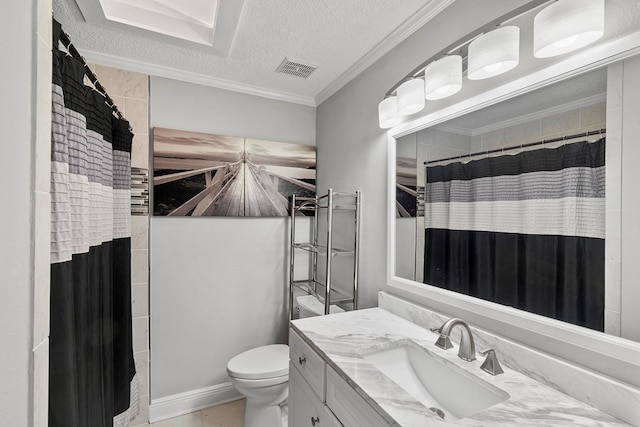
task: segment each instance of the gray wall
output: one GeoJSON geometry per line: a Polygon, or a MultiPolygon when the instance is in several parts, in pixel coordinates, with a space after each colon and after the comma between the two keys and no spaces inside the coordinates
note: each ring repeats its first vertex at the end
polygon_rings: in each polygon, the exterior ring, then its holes
{"type": "Polygon", "coordinates": [[[527,1],[497,0],[483,3],[479,8],[476,0],[458,0],[439,15],[386,55],[318,107],[317,122],[318,169],[318,192],[330,187],[346,191],[358,189],[363,189],[362,234],[360,264],[360,307],[376,306],[377,292],[383,288],[386,280],[386,232],[387,132],[378,126],[377,105],[383,99],[385,92],[411,70],[449,44],[464,36],[470,31],[520,5],[527,1]]]}
{"type": "MultiPolygon", "coordinates": [[[[151,400],[228,382],[225,363],[233,356],[252,347],[286,340],[286,289],[288,220],[284,218],[155,218],[151,219],[151,400]]],[[[311,145],[315,144],[315,108],[161,78],[151,78],[151,127],[162,127],[311,145]]]]}
{"type": "Polygon", "coordinates": [[[0,366],[0,425],[20,427],[30,425],[31,413],[32,320],[32,256],[33,218],[32,185],[33,139],[35,63],[33,52],[35,32],[33,14],[34,0],[4,3],[0,21],[0,48],[9,60],[3,64],[1,78],[4,83],[0,115],[0,127],[2,131],[2,154],[0,158],[0,178],[3,182],[2,197],[4,201],[0,226],[0,341],[2,346],[0,366]]]}

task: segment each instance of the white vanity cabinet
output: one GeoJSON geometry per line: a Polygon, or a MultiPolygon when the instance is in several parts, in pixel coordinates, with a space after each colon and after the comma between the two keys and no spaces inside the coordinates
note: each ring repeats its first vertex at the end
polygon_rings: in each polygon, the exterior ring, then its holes
{"type": "Polygon", "coordinates": [[[289,399],[288,403],[289,407],[288,418],[289,427],[342,427],[342,425],[328,408],[312,390],[295,366],[291,363],[290,367],[289,386],[289,399]]]}
{"type": "Polygon", "coordinates": [[[386,427],[390,426],[346,383],[309,345],[307,345],[295,332],[291,331],[289,343],[290,352],[289,387],[289,427],[386,427]]]}

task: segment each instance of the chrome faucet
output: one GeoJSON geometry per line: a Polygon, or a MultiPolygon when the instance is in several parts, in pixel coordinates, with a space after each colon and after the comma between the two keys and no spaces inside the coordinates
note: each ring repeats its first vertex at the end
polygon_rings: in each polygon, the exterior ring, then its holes
{"type": "Polygon", "coordinates": [[[472,361],[476,360],[475,352],[475,345],[471,330],[468,324],[464,321],[458,318],[452,318],[447,321],[439,328],[432,329],[432,331],[439,333],[439,337],[435,344],[438,347],[446,350],[453,347],[450,338],[451,331],[456,326],[461,326],[462,328],[461,340],[459,348],[458,355],[461,359],[468,361],[472,361]]]}

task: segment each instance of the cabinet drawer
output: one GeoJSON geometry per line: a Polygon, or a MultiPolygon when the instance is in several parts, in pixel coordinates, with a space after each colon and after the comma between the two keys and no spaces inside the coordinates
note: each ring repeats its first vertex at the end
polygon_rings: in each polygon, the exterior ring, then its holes
{"type": "Polygon", "coordinates": [[[330,410],[323,404],[315,393],[309,386],[296,368],[290,367],[289,396],[289,404],[288,423],[289,427],[342,427],[342,424],[338,421],[330,410]]]}
{"type": "Polygon", "coordinates": [[[327,405],[345,427],[389,427],[389,424],[354,390],[330,367],[327,367],[327,380],[326,401],[327,405]]]}
{"type": "Polygon", "coordinates": [[[290,362],[302,375],[311,388],[323,403],[325,400],[325,366],[326,364],[322,358],[292,330],[290,330],[289,346],[290,348],[290,362]]]}

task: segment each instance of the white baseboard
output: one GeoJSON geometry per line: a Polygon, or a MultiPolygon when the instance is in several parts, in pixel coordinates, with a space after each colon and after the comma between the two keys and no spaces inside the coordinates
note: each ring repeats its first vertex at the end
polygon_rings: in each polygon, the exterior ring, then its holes
{"type": "Polygon", "coordinates": [[[175,417],[200,410],[209,407],[237,400],[243,397],[229,382],[207,387],[156,399],[152,399],[149,408],[149,420],[151,423],[175,417]]]}

